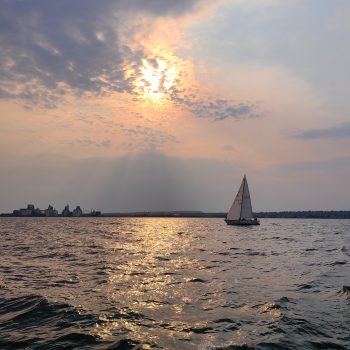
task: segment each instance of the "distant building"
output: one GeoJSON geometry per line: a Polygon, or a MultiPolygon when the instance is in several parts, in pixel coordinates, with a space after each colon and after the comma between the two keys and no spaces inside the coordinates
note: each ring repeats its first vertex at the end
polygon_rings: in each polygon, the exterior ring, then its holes
{"type": "Polygon", "coordinates": [[[57,217],[58,215],[58,211],[55,209],[54,209],[50,204],[46,210],[44,210],[44,212],[46,217],[57,217]]]}
{"type": "Polygon", "coordinates": [[[61,215],[65,217],[72,216],[72,212],[70,212],[69,208],[69,204],[68,206],[67,204],[63,210],[61,215]]]}
{"type": "Polygon", "coordinates": [[[35,214],[35,208],[33,204],[29,204],[28,203],[27,208],[22,208],[18,210],[14,210],[13,213],[16,216],[34,216],[35,214]]]}
{"type": "Polygon", "coordinates": [[[72,215],[75,217],[78,217],[83,216],[83,212],[81,208],[79,207],[81,206],[77,206],[73,211],[72,215]]]}
{"type": "Polygon", "coordinates": [[[20,209],[19,210],[19,216],[31,216],[32,212],[32,210],[22,208],[20,209]]]}
{"type": "Polygon", "coordinates": [[[45,216],[45,210],[42,210],[38,208],[36,208],[32,214],[34,216],[45,216]]]}
{"type": "Polygon", "coordinates": [[[23,209],[23,208],[19,210],[19,215],[22,216],[28,216],[32,215],[32,210],[28,209],[23,209]]]}
{"type": "Polygon", "coordinates": [[[83,214],[86,216],[94,217],[101,216],[101,211],[99,211],[91,210],[91,212],[87,214],[83,214]]]}
{"type": "Polygon", "coordinates": [[[34,217],[56,217],[60,216],[65,217],[70,217],[75,216],[73,217],[92,216],[101,216],[101,212],[93,210],[89,213],[84,214],[83,211],[79,205],[71,212],[68,203],[64,208],[60,215],[57,210],[50,204],[47,209],[43,210],[37,208],[32,204],[28,204],[26,208],[22,208],[15,210],[14,209],[12,214],[8,213],[9,214],[0,214],[1,216],[34,217]]]}

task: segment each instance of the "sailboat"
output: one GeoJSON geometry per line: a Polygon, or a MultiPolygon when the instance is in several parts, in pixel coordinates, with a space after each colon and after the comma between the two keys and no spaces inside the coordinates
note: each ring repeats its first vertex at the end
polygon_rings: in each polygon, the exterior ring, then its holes
{"type": "Polygon", "coordinates": [[[251,202],[249,189],[246,177],[246,175],[244,175],[241,185],[233,203],[226,217],[225,222],[229,225],[260,225],[260,222],[253,215],[251,202]]]}

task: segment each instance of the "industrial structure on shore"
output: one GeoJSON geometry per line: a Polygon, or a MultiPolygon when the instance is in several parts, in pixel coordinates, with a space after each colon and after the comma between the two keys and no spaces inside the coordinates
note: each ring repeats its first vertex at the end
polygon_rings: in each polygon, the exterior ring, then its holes
{"type": "Polygon", "coordinates": [[[18,210],[13,210],[13,214],[8,214],[5,216],[28,217],[69,217],[96,216],[100,216],[102,212],[93,210],[88,213],[84,213],[80,206],[78,206],[71,212],[68,205],[62,210],[61,214],[51,205],[48,206],[48,208],[43,210],[35,207],[33,204],[28,204],[26,208],[16,209],[18,210]]]}

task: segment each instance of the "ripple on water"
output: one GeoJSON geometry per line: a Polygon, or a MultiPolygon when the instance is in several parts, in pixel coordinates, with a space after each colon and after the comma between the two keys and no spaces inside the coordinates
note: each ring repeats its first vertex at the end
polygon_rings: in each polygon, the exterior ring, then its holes
{"type": "Polygon", "coordinates": [[[0,345],[18,347],[33,344],[44,346],[64,344],[70,339],[74,342],[79,340],[83,345],[85,341],[90,342],[93,337],[88,334],[78,333],[81,327],[90,327],[94,325],[97,319],[91,315],[84,315],[78,310],[68,304],[54,303],[50,303],[46,298],[36,295],[29,295],[20,297],[0,300],[0,329],[1,333],[0,340],[0,345]],[[20,332],[24,337],[19,337],[20,332]]]}
{"type": "Polygon", "coordinates": [[[350,253],[347,247],[343,246],[341,249],[341,250],[344,254],[345,255],[350,256],[350,253]]]}
{"type": "Polygon", "coordinates": [[[346,296],[347,299],[350,299],[350,286],[343,286],[340,291],[341,294],[345,296],[346,296]]]}
{"type": "Polygon", "coordinates": [[[119,349],[156,349],[179,350],[208,349],[218,350],[243,349],[348,349],[350,329],[348,261],[350,241],[348,221],[314,220],[262,220],[262,225],[248,230],[228,226],[220,219],[89,218],[72,220],[43,218],[35,219],[6,219],[0,218],[0,349],[119,349]]]}

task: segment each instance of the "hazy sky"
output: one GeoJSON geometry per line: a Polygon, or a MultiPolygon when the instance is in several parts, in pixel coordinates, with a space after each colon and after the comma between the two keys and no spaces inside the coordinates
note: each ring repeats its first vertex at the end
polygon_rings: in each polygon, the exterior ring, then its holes
{"type": "Polygon", "coordinates": [[[188,0],[0,0],[0,213],[32,203],[42,208],[51,204],[61,210],[66,203],[105,211],[182,210],[224,211],[228,209],[246,172],[255,210],[350,210],[350,0],[188,0]]]}

